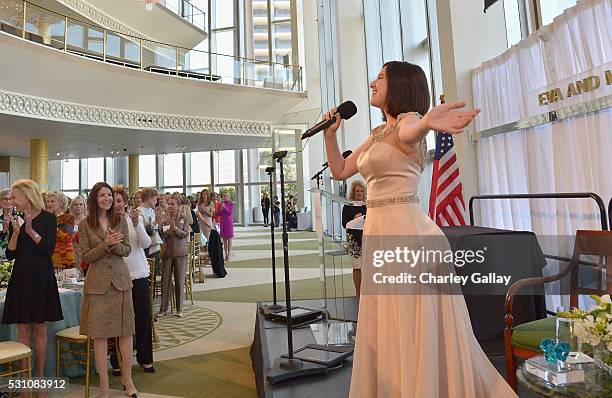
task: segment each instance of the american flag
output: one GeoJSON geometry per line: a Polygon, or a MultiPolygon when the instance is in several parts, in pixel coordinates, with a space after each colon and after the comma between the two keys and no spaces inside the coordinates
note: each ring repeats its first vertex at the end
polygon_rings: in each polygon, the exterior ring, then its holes
{"type": "Polygon", "coordinates": [[[458,165],[457,158],[454,147],[454,142],[451,134],[444,132],[436,132],[436,146],[429,207],[429,216],[440,226],[452,226],[465,225],[466,216],[458,165]]]}

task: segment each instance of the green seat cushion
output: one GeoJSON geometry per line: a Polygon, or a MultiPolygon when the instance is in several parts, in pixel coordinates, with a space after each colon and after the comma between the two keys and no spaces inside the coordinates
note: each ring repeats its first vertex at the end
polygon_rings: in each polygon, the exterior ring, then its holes
{"type": "Polygon", "coordinates": [[[547,338],[556,339],[556,317],[548,317],[546,318],[526,323],[513,327],[512,342],[512,346],[527,349],[534,351],[541,352],[539,347],[542,340],[547,338]]]}

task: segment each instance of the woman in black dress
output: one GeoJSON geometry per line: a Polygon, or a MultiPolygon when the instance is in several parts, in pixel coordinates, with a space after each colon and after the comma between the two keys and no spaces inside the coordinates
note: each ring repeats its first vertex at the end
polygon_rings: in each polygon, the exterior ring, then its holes
{"type": "Polygon", "coordinates": [[[6,253],[8,260],[15,260],[7,291],[2,321],[3,324],[18,324],[18,341],[30,347],[30,337],[34,333],[35,341],[35,354],[36,358],[35,377],[43,377],[47,348],[47,323],[63,319],[57,284],[51,257],[54,250],[56,237],[56,216],[45,211],[42,197],[36,182],[23,179],[15,182],[11,188],[13,201],[17,211],[24,211],[24,220],[10,216],[9,241],[6,253]]]}

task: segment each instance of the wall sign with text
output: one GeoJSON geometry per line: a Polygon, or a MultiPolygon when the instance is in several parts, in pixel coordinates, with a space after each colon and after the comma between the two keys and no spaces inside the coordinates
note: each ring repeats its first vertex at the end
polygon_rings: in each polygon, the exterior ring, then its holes
{"type": "Polygon", "coordinates": [[[562,80],[548,86],[530,91],[528,112],[530,116],[547,111],[552,111],[559,108],[594,99],[600,98],[608,95],[612,95],[612,63],[607,63],[591,70],[562,80]]]}

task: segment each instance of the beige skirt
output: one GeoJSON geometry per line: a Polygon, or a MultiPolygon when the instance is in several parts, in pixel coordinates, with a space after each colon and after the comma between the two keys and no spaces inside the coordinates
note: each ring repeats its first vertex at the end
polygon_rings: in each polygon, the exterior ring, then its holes
{"type": "Polygon", "coordinates": [[[131,290],[119,291],[112,285],[105,294],[85,294],[82,306],[80,325],[80,334],[95,338],[104,338],[124,336],[132,336],[135,332],[134,313],[131,290]]]}

